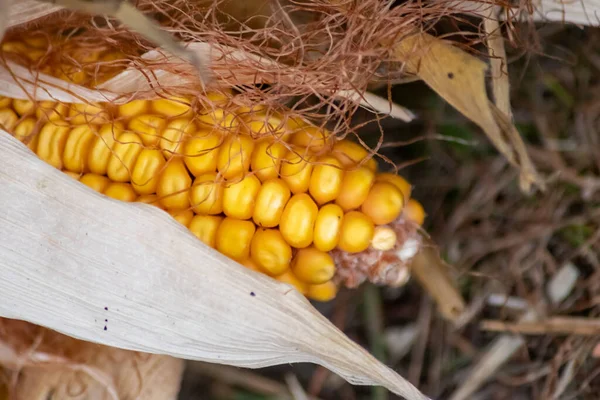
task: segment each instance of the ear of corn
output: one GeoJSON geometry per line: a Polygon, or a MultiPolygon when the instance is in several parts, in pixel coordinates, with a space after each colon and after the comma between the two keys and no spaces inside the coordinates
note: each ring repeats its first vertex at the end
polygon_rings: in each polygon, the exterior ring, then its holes
{"type": "Polygon", "coordinates": [[[420,204],[410,197],[411,187],[402,177],[387,173],[377,173],[377,164],[363,147],[347,140],[335,142],[328,132],[298,121],[283,123],[281,117],[254,113],[245,117],[217,108],[195,112],[190,99],[179,98],[152,100],[138,100],[116,107],[101,104],[75,105],[0,98],[0,125],[25,143],[42,159],[96,191],[119,201],[146,203],[164,209],[201,241],[251,269],[292,285],[302,293],[317,301],[330,301],[337,293],[334,251],[359,254],[368,250],[387,251],[394,248],[398,237],[389,225],[401,215],[419,225],[423,223],[425,214],[420,204]]]}

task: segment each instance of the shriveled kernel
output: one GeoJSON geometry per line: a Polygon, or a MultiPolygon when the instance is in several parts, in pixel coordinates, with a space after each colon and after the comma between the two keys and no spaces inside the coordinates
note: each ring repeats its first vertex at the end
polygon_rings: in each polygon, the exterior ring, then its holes
{"type": "Polygon", "coordinates": [[[159,150],[151,149],[143,149],[140,153],[137,159],[131,175],[131,182],[134,189],[139,195],[155,193],[162,172],[165,167],[166,162],[164,156],[159,150]]]}
{"type": "Polygon", "coordinates": [[[279,179],[272,179],[263,183],[258,193],[253,213],[253,221],[259,226],[266,228],[271,228],[277,226],[280,222],[283,211],[291,195],[289,188],[283,180],[279,179]]]}
{"type": "Polygon", "coordinates": [[[215,248],[223,254],[237,261],[240,261],[248,258],[249,254],[251,241],[256,229],[254,223],[250,221],[246,221],[228,217],[226,217],[218,227],[216,235],[216,243],[215,248]]]}
{"type": "Polygon", "coordinates": [[[319,205],[324,204],[337,198],[341,191],[344,174],[341,163],[335,158],[330,156],[326,156],[318,159],[311,176],[309,187],[309,193],[319,205]]]}
{"type": "Polygon", "coordinates": [[[53,122],[49,122],[44,125],[39,134],[39,140],[36,153],[41,159],[58,169],[62,169],[63,165],[62,156],[68,136],[70,128],[64,124],[60,124],[53,122]]]}
{"type": "Polygon", "coordinates": [[[220,214],[223,210],[223,183],[222,178],[218,177],[216,172],[200,175],[196,177],[190,190],[190,195],[191,205],[194,211],[198,214],[210,214],[208,215],[220,214]]]}
{"type": "Polygon", "coordinates": [[[340,240],[338,244],[338,248],[349,253],[355,253],[364,251],[369,247],[374,233],[374,222],[366,215],[357,211],[352,211],[344,215],[342,222],[340,240]]]}
{"type": "Polygon", "coordinates": [[[139,135],[145,146],[157,146],[161,139],[161,135],[166,123],[163,117],[157,115],[145,114],[133,118],[129,121],[128,128],[139,135]]]}
{"type": "Polygon", "coordinates": [[[165,166],[157,187],[157,193],[163,206],[168,209],[187,209],[190,205],[189,190],[192,184],[192,180],[183,162],[180,158],[172,158],[165,166]]]}
{"type": "Polygon", "coordinates": [[[255,144],[253,139],[246,135],[232,135],[225,139],[225,140],[220,147],[218,156],[217,167],[218,171],[227,179],[239,178],[248,171],[251,161],[252,154],[255,144]]]}
{"type": "Polygon", "coordinates": [[[335,264],[333,258],[326,252],[321,251],[312,246],[298,250],[292,262],[291,268],[295,276],[300,280],[309,284],[322,284],[332,279],[335,273],[335,264]]]}
{"type": "Polygon", "coordinates": [[[43,101],[38,104],[38,108],[36,110],[36,116],[38,119],[50,121],[56,121],[67,118],[69,112],[69,108],[68,104],[64,103],[59,103],[51,101],[43,101]]]}
{"type": "Polygon", "coordinates": [[[313,230],[318,211],[318,207],[311,197],[305,193],[300,193],[291,197],[283,211],[280,222],[280,231],[287,242],[292,246],[296,248],[302,248],[307,247],[313,242],[313,230]]]}
{"type": "Polygon", "coordinates": [[[255,233],[251,243],[250,254],[252,259],[266,272],[270,275],[275,276],[280,275],[288,269],[292,258],[292,250],[290,246],[285,240],[279,230],[275,229],[263,229],[259,228],[255,233]]]}
{"type": "Polygon", "coordinates": [[[108,163],[107,170],[107,174],[110,179],[117,182],[129,182],[137,159],[143,149],[142,140],[137,134],[129,132],[123,132],[117,139],[114,144],[112,150],[112,154],[108,163]]]}
{"type": "Polygon", "coordinates": [[[372,187],[366,199],[361,207],[361,211],[372,219],[375,224],[382,225],[393,222],[400,214],[404,205],[404,198],[400,190],[392,184],[387,182],[376,182],[372,187]]]}
{"type": "Polygon", "coordinates": [[[189,210],[168,210],[168,212],[176,221],[185,226],[188,227],[192,220],[194,216],[194,215],[193,211],[189,210]]]}
{"type": "Polygon", "coordinates": [[[300,130],[292,135],[291,142],[294,145],[310,149],[314,151],[320,151],[326,146],[331,144],[331,136],[330,132],[315,126],[309,125],[300,128],[300,130]]]}
{"type": "Polygon", "coordinates": [[[196,127],[192,120],[181,118],[168,123],[162,134],[160,141],[160,146],[163,151],[163,153],[167,159],[174,155],[180,155],[184,153],[184,149],[185,141],[195,133],[196,127]]]}
{"type": "Polygon", "coordinates": [[[107,111],[98,104],[85,104],[77,103],[71,105],[69,115],[70,119],[69,122],[76,125],[85,124],[105,124],[110,121],[110,117],[107,111]]]}
{"type": "Polygon", "coordinates": [[[306,294],[309,299],[321,302],[327,302],[332,300],[336,297],[338,289],[336,285],[333,281],[329,281],[324,283],[315,285],[309,285],[308,290],[306,294]]]}
{"type": "Polygon", "coordinates": [[[13,109],[21,116],[32,113],[34,112],[36,104],[32,101],[27,99],[14,99],[13,102],[13,109]]]}
{"type": "Polygon", "coordinates": [[[18,120],[17,115],[12,109],[7,108],[3,109],[0,109],[0,127],[9,132],[13,130],[18,120]]]}
{"type": "Polygon", "coordinates": [[[151,106],[152,110],[165,116],[170,117],[183,117],[187,113],[191,112],[190,100],[183,97],[172,97],[168,99],[160,99],[151,101],[151,106]]]}
{"type": "Polygon", "coordinates": [[[206,215],[195,215],[192,219],[188,226],[189,230],[199,239],[211,248],[215,248],[217,230],[224,218],[220,216],[206,215]]]}
{"type": "Polygon", "coordinates": [[[376,175],[376,182],[387,182],[392,184],[398,188],[402,192],[404,199],[405,205],[409,200],[411,196],[412,185],[402,177],[396,174],[390,173],[381,173],[376,175]]]}
{"type": "Polygon", "coordinates": [[[104,192],[105,195],[114,199],[126,202],[133,202],[137,199],[137,195],[129,183],[116,182],[112,182],[107,187],[104,192]]]}
{"type": "Polygon", "coordinates": [[[14,137],[20,141],[28,145],[29,149],[35,150],[35,147],[33,147],[34,139],[38,136],[34,134],[37,125],[37,121],[34,117],[30,117],[24,119],[15,126],[14,131],[14,137]]]}
{"type": "Polygon", "coordinates": [[[109,162],[112,156],[112,149],[115,144],[116,139],[123,133],[123,126],[119,122],[114,124],[106,124],[101,127],[96,138],[92,143],[88,159],[88,166],[91,172],[101,175],[106,175],[107,173],[109,162]]]}
{"type": "Polygon", "coordinates": [[[126,118],[128,119],[147,113],[149,109],[150,103],[148,100],[134,100],[118,106],[117,111],[119,117],[126,118]]]}
{"type": "Polygon", "coordinates": [[[88,159],[91,146],[96,136],[89,125],[80,125],[72,129],[68,136],[64,150],[63,157],[63,164],[65,169],[79,173],[87,172],[88,168],[88,159]]]}
{"type": "Polygon", "coordinates": [[[100,175],[93,173],[87,173],[80,178],[80,182],[84,184],[94,190],[100,193],[104,193],[105,190],[111,182],[106,176],[100,175]]]}
{"type": "Polygon", "coordinates": [[[346,139],[334,143],[332,155],[339,159],[343,166],[347,168],[351,168],[360,165],[375,172],[377,171],[377,162],[362,145],[346,139]]]}
{"type": "Polygon", "coordinates": [[[359,208],[366,199],[375,180],[375,173],[371,170],[365,167],[359,167],[359,168],[351,170],[345,172],[340,192],[335,201],[345,211],[359,208]]]}
{"type": "Polygon", "coordinates": [[[326,252],[333,250],[338,244],[341,232],[341,229],[344,212],[341,207],[335,204],[327,204],[319,209],[315,222],[313,244],[318,250],[326,252]]]}
{"type": "Polygon", "coordinates": [[[217,164],[219,153],[219,147],[223,140],[223,136],[219,133],[210,133],[206,131],[201,131],[187,141],[184,146],[185,164],[193,175],[198,176],[210,172],[215,172],[217,168],[217,164]]]}
{"type": "Polygon", "coordinates": [[[150,194],[146,195],[142,195],[137,198],[136,201],[137,202],[148,204],[162,209],[163,208],[161,204],[160,203],[158,196],[155,194],[150,194]]]}
{"type": "Polygon", "coordinates": [[[261,183],[255,175],[246,175],[243,179],[235,181],[231,183],[226,183],[223,193],[223,212],[229,217],[240,219],[249,219],[252,217],[256,202],[256,199],[261,186],[261,183]]]}
{"type": "Polygon", "coordinates": [[[286,153],[287,149],[284,144],[267,139],[263,139],[258,144],[252,155],[251,165],[251,169],[262,182],[278,177],[281,161],[286,153]]]}
{"type": "Polygon", "coordinates": [[[387,251],[393,249],[396,244],[397,240],[397,235],[393,229],[388,226],[375,226],[373,237],[371,241],[371,247],[376,250],[387,251]]]}
{"type": "Polygon", "coordinates": [[[297,154],[290,150],[282,162],[280,172],[281,179],[285,181],[293,194],[304,193],[308,191],[311,179],[311,176],[313,169],[312,161],[314,161],[314,157],[307,154],[297,154]]]}
{"type": "Polygon", "coordinates": [[[414,222],[420,226],[424,223],[426,215],[425,211],[422,205],[416,200],[410,199],[406,205],[404,212],[407,219],[414,222]]]}
{"type": "Polygon", "coordinates": [[[275,279],[280,282],[288,284],[292,286],[300,293],[304,295],[307,295],[309,285],[303,282],[296,277],[290,269],[289,269],[281,275],[277,276],[275,279]]]}

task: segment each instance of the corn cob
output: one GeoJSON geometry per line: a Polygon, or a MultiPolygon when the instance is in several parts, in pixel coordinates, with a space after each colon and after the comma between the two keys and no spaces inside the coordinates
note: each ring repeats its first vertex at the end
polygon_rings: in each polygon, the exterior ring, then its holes
{"type": "MultiPolygon", "coordinates": [[[[22,141],[43,160],[104,195],[124,202],[143,202],[163,209],[188,228],[198,239],[248,268],[294,286],[312,300],[327,301],[335,297],[338,285],[355,286],[367,277],[377,283],[400,282],[402,277],[388,275],[400,263],[408,264],[415,252],[409,247],[419,243],[415,233],[425,216],[422,206],[411,197],[411,185],[399,175],[377,172],[377,163],[362,146],[348,140],[336,140],[327,131],[296,119],[286,120],[279,115],[269,115],[263,110],[238,109],[233,113],[220,106],[197,111],[188,97],[153,100],[136,100],[117,106],[106,104],[79,105],[14,99],[0,97],[0,126],[22,141]],[[382,271],[378,270],[380,263],[387,265],[382,271]]],[[[224,103],[225,96],[212,92],[207,98],[214,104],[224,103]]]]}

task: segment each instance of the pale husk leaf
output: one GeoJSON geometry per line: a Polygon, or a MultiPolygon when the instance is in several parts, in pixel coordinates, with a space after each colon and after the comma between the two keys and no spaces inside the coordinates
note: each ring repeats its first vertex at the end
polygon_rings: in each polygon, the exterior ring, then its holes
{"type": "Polygon", "coordinates": [[[45,163],[14,138],[2,131],[0,137],[0,204],[4,205],[0,218],[0,316],[24,320],[53,329],[72,337],[119,348],[253,368],[297,362],[310,362],[325,366],[354,384],[383,386],[409,399],[426,399],[418,390],[347,337],[316,311],[304,297],[291,287],[245,268],[205,245],[164,211],[148,205],[115,201],[95,192],[45,163]],[[105,318],[111,322],[103,330],[105,318]]]}

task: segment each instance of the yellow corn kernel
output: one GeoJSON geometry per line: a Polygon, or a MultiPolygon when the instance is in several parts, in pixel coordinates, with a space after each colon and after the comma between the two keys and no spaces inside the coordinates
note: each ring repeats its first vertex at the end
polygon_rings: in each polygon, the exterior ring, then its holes
{"type": "Polygon", "coordinates": [[[335,264],[333,258],[326,252],[321,251],[312,246],[298,250],[292,262],[291,269],[296,277],[303,282],[310,284],[322,284],[332,279],[335,273],[335,264]]]}
{"type": "Polygon", "coordinates": [[[114,199],[126,202],[133,202],[137,199],[137,195],[129,183],[115,182],[111,182],[105,190],[103,194],[114,199]]]}
{"type": "Polygon", "coordinates": [[[320,205],[324,204],[337,198],[340,193],[344,176],[344,171],[341,169],[342,165],[336,158],[329,156],[322,157],[317,160],[318,164],[314,166],[314,169],[310,179],[309,188],[309,192],[316,202],[320,205]]]}
{"type": "Polygon", "coordinates": [[[36,110],[36,117],[43,120],[50,121],[57,121],[66,118],[68,114],[69,110],[68,104],[64,103],[59,103],[51,101],[43,101],[38,104],[38,108],[36,110]]]}
{"type": "Polygon", "coordinates": [[[283,180],[279,179],[273,179],[264,182],[259,191],[257,196],[253,214],[253,221],[259,226],[265,228],[271,228],[277,226],[280,222],[283,211],[291,195],[289,188],[283,180]]]}
{"type": "Polygon", "coordinates": [[[20,55],[25,55],[30,51],[29,47],[25,44],[19,41],[7,41],[3,43],[2,42],[1,48],[3,52],[12,53],[16,53],[20,55]]]}
{"type": "Polygon", "coordinates": [[[375,180],[375,173],[371,170],[365,167],[359,167],[359,168],[351,170],[345,172],[340,192],[335,201],[345,211],[359,208],[366,199],[375,180]]]}
{"type": "Polygon", "coordinates": [[[233,132],[234,128],[239,127],[239,122],[236,117],[236,115],[223,109],[217,108],[216,109],[205,112],[196,116],[197,119],[201,128],[206,129],[221,129],[229,132],[233,132]]]}
{"type": "Polygon", "coordinates": [[[117,111],[118,116],[127,119],[133,118],[139,115],[146,114],[148,111],[151,103],[147,100],[134,100],[118,106],[117,111]]]}
{"type": "Polygon", "coordinates": [[[208,215],[220,214],[223,210],[223,191],[224,189],[222,179],[217,177],[216,173],[212,172],[212,173],[203,174],[195,178],[193,185],[190,190],[191,205],[194,211],[198,214],[210,214],[208,215]]]}
{"type": "Polygon", "coordinates": [[[6,108],[11,106],[13,99],[9,97],[1,96],[0,97],[0,108],[6,108]]]}
{"type": "Polygon", "coordinates": [[[211,248],[215,248],[216,242],[216,237],[218,228],[223,220],[223,217],[219,216],[205,215],[195,215],[192,219],[188,226],[189,230],[199,239],[211,248]]]}
{"type": "Polygon", "coordinates": [[[260,267],[251,257],[240,262],[240,264],[247,268],[256,272],[262,273],[264,274],[265,272],[260,267]]]}
{"type": "Polygon", "coordinates": [[[342,222],[340,239],[338,244],[338,248],[349,253],[356,253],[366,250],[369,246],[372,240],[374,233],[374,222],[366,215],[357,211],[352,211],[345,214],[342,222]]]}
{"type": "Polygon", "coordinates": [[[35,109],[36,104],[32,101],[27,99],[28,100],[18,99],[14,99],[12,105],[14,110],[21,116],[32,113],[35,109]]]}
{"type": "Polygon", "coordinates": [[[189,226],[194,216],[194,215],[193,211],[189,210],[168,210],[169,214],[178,222],[183,225],[187,227],[189,226]]]}
{"type": "Polygon", "coordinates": [[[23,42],[29,46],[39,49],[46,49],[50,43],[49,42],[47,37],[45,36],[41,36],[38,35],[34,36],[22,37],[23,42]]]}
{"type": "Polygon", "coordinates": [[[402,192],[404,199],[405,205],[409,200],[411,196],[412,185],[402,177],[396,174],[390,173],[381,173],[376,175],[376,182],[387,182],[392,184],[398,188],[402,192]]]}
{"type": "Polygon", "coordinates": [[[290,150],[282,162],[280,173],[280,177],[286,182],[293,194],[306,193],[309,188],[313,167],[312,162],[315,158],[307,154],[297,154],[290,150]]]}
{"type": "Polygon", "coordinates": [[[426,215],[423,206],[417,201],[411,198],[406,205],[404,213],[407,219],[414,222],[420,226],[423,225],[426,215]]]}
{"type": "Polygon", "coordinates": [[[190,207],[189,190],[191,188],[192,180],[183,162],[180,158],[172,158],[165,166],[157,187],[157,193],[161,200],[161,204],[168,209],[186,209],[190,207]]]}
{"type": "Polygon", "coordinates": [[[100,193],[104,193],[105,190],[111,182],[107,177],[93,173],[87,173],[80,178],[80,182],[84,184],[94,190],[100,193]]]}
{"type": "Polygon", "coordinates": [[[380,226],[375,227],[372,240],[371,241],[371,247],[376,250],[385,251],[391,250],[395,247],[397,240],[397,235],[393,229],[387,226],[380,226]]]}
{"type": "Polygon", "coordinates": [[[68,171],[69,170],[64,170],[63,173],[64,173],[72,178],[76,180],[79,180],[81,176],[80,173],[68,171]]]}
{"type": "Polygon", "coordinates": [[[288,270],[281,275],[276,277],[275,279],[280,282],[288,284],[292,286],[299,292],[304,295],[306,295],[308,291],[308,285],[297,278],[289,268],[288,270]]]}
{"type": "Polygon", "coordinates": [[[223,139],[222,135],[218,133],[209,133],[205,131],[198,133],[187,141],[184,146],[185,163],[192,174],[196,177],[203,174],[216,171],[219,152],[219,147],[223,139]]]}
{"type": "Polygon", "coordinates": [[[243,179],[230,183],[226,183],[223,193],[223,213],[227,216],[239,219],[249,219],[252,217],[255,206],[257,196],[261,186],[261,184],[257,177],[253,175],[246,175],[243,179]]]}
{"type": "Polygon", "coordinates": [[[39,158],[58,169],[62,169],[63,165],[62,156],[68,136],[70,128],[64,124],[60,124],[53,122],[49,122],[44,125],[39,134],[39,140],[36,152],[39,158]]]}
{"type": "Polygon", "coordinates": [[[183,97],[173,97],[169,99],[160,99],[151,101],[151,108],[156,112],[168,117],[183,117],[187,113],[191,112],[190,100],[183,97]]]}
{"type": "Polygon", "coordinates": [[[233,96],[233,92],[229,89],[222,88],[217,91],[211,91],[206,93],[206,98],[210,104],[214,104],[223,105],[229,102],[229,99],[233,96]]]}
{"type": "Polygon", "coordinates": [[[143,148],[141,139],[137,134],[129,132],[123,132],[117,139],[112,149],[112,155],[108,163],[107,170],[107,174],[110,179],[117,182],[129,182],[136,162],[143,148]]]}
{"type": "Polygon", "coordinates": [[[234,218],[226,217],[219,226],[216,233],[215,248],[223,254],[237,261],[241,261],[248,258],[249,254],[251,241],[256,229],[254,223],[250,221],[239,220],[234,218]]]}
{"type": "Polygon", "coordinates": [[[315,285],[309,285],[306,295],[309,299],[321,302],[327,302],[332,300],[336,297],[338,289],[336,285],[333,281],[329,281],[324,283],[315,285]]]}
{"type": "Polygon", "coordinates": [[[13,130],[18,120],[18,116],[12,109],[6,108],[4,109],[0,109],[0,128],[1,128],[9,132],[13,130]]]}
{"type": "Polygon", "coordinates": [[[103,109],[100,105],[96,104],[82,104],[78,103],[76,104],[72,104],[71,106],[69,115],[71,124],[105,124],[110,121],[110,117],[106,110],[103,109]]]}
{"type": "Polygon", "coordinates": [[[326,252],[333,250],[338,244],[340,236],[342,223],[344,212],[341,207],[335,204],[327,204],[319,209],[315,222],[314,233],[314,245],[318,250],[326,252]]]}
{"type": "Polygon", "coordinates": [[[112,156],[112,149],[115,144],[116,140],[123,132],[123,126],[119,122],[114,124],[106,124],[101,127],[96,138],[93,142],[89,153],[88,166],[91,172],[101,175],[106,175],[107,173],[109,162],[112,156]]]}
{"type": "Polygon", "coordinates": [[[331,144],[331,139],[330,132],[327,131],[315,126],[310,125],[302,127],[300,131],[292,135],[291,142],[294,145],[304,148],[308,148],[314,151],[320,151],[326,146],[331,144]]]}
{"type": "Polygon", "coordinates": [[[282,138],[285,136],[286,126],[280,118],[272,115],[268,116],[262,113],[257,115],[253,115],[245,122],[244,127],[247,131],[249,135],[255,138],[269,137],[270,138],[277,137],[282,138]]]}
{"type": "Polygon", "coordinates": [[[333,151],[332,155],[336,157],[342,164],[345,168],[352,168],[360,164],[360,165],[369,169],[375,172],[377,171],[377,162],[363,146],[349,140],[342,140],[335,143],[333,147],[333,151]]]}
{"type": "Polygon", "coordinates": [[[35,147],[33,147],[34,139],[38,137],[35,134],[35,129],[37,125],[37,119],[30,117],[25,119],[18,123],[14,129],[14,137],[20,141],[27,144],[30,149],[35,150],[35,147]]]}
{"type": "Polygon", "coordinates": [[[366,199],[361,207],[361,211],[372,219],[375,224],[382,225],[393,222],[400,214],[404,205],[404,199],[400,190],[392,184],[387,182],[376,182],[372,187],[366,199]]]}
{"type": "Polygon", "coordinates": [[[218,171],[227,179],[239,178],[248,171],[251,161],[252,154],[255,144],[253,139],[246,135],[230,135],[220,147],[217,164],[218,171]]]}
{"type": "Polygon", "coordinates": [[[131,176],[131,182],[134,189],[140,195],[155,193],[162,172],[165,167],[166,162],[164,156],[159,150],[151,149],[143,149],[140,153],[133,168],[131,176]]]}
{"type": "Polygon", "coordinates": [[[281,143],[266,139],[259,142],[252,155],[251,165],[251,169],[262,182],[279,177],[279,171],[282,159],[287,152],[287,148],[281,143]]]}
{"type": "Polygon", "coordinates": [[[160,145],[166,158],[170,158],[171,156],[184,154],[184,145],[187,139],[195,133],[196,129],[196,125],[191,120],[182,118],[169,122],[161,136],[160,145]]]}
{"type": "Polygon", "coordinates": [[[96,136],[89,125],[80,125],[71,130],[68,136],[64,150],[63,159],[64,168],[70,171],[80,173],[87,172],[88,168],[87,165],[91,146],[96,136]]]}
{"type": "Polygon", "coordinates": [[[280,222],[280,231],[287,242],[292,246],[296,248],[302,248],[307,247],[313,242],[313,230],[318,211],[318,207],[310,196],[304,192],[291,197],[283,211],[280,222]]]}
{"type": "Polygon", "coordinates": [[[159,208],[164,209],[163,208],[157,195],[155,194],[150,194],[148,195],[142,195],[137,198],[136,201],[137,202],[148,204],[159,208]]]}
{"type": "Polygon", "coordinates": [[[270,275],[275,276],[280,275],[288,269],[292,256],[292,249],[282,236],[280,231],[276,229],[259,229],[255,233],[251,242],[250,253],[251,258],[266,272],[270,275]]]}
{"type": "Polygon", "coordinates": [[[157,146],[161,139],[161,135],[166,123],[164,119],[160,116],[148,114],[144,114],[133,118],[129,121],[128,128],[139,135],[142,141],[145,146],[157,146]]]}

